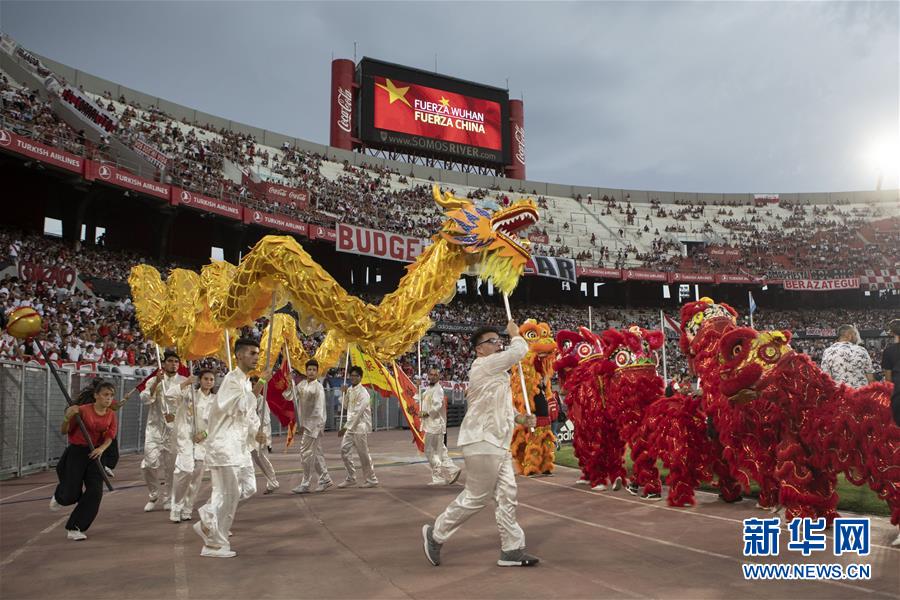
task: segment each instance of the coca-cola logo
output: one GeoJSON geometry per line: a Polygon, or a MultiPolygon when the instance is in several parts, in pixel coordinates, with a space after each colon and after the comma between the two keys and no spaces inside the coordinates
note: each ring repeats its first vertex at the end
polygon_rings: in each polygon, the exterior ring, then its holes
{"type": "Polygon", "coordinates": [[[340,110],[337,122],[338,127],[343,131],[347,133],[351,133],[352,117],[352,110],[353,100],[351,91],[342,87],[338,87],[336,94],[337,104],[340,110]]]}
{"type": "Polygon", "coordinates": [[[514,124],[513,136],[517,144],[517,150],[515,156],[516,160],[522,165],[525,166],[525,154],[526,150],[525,139],[525,129],[517,124],[514,124]]]}
{"type": "Polygon", "coordinates": [[[186,190],[182,190],[180,196],[180,202],[183,204],[190,204],[192,200],[192,197],[190,192],[186,190]]]}
{"type": "Polygon", "coordinates": [[[98,170],[98,176],[105,180],[109,180],[112,176],[112,169],[106,165],[101,165],[98,170]]]}
{"type": "Polygon", "coordinates": [[[0,129],[0,145],[5,147],[10,145],[12,141],[11,135],[8,131],[0,129]]]}

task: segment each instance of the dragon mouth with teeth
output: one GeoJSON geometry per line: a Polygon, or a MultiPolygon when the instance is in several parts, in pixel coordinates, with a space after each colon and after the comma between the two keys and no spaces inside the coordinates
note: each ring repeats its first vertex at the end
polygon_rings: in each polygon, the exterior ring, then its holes
{"type": "Polygon", "coordinates": [[[497,236],[520,254],[526,257],[526,263],[530,255],[529,250],[531,243],[527,238],[520,238],[517,233],[525,230],[536,223],[539,219],[536,209],[531,201],[521,201],[506,209],[499,211],[491,220],[491,229],[497,236]]]}

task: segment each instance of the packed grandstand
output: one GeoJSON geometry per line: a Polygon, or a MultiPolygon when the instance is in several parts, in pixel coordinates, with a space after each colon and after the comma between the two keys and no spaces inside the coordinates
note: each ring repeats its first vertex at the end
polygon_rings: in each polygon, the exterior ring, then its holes
{"type": "MultiPolygon", "coordinates": [[[[529,232],[534,255],[575,259],[580,279],[575,283],[526,277],[517,293],[529,299],[527,311],[513,306],[514,318],[546,320],[555,331],[591,324],[597,329],[635,324],[659,330],[663,313],[675,317],[680,302],[700,294],[723,298],[740,308],[746,322],[748,290],[756,296],[755,327],[793,330],[795,347],[818,360],[840,324],[856,324],[877,370],[889,320],[898,316],[900,281],[900,207],[897,190],[819,194],[707,194],[583,188],[509,180],[408,165],[361,154],[352,155],[198,113],[73,70],[32,54],[4,35],[0,60],[0,162],[16,198],[0,232],[0,305],[4,311],[31,304],[43,316],[52,359],[93,368],[141,372],[156,365],[155,348],[140,335],[126,282],[131,266],[150,263],[165,273],[174,267],[199,268],[217,248],[232,263],[265,233],[294,234],[350,292],[373,302],[391,290],[402,272],[402,264],[375,258],[357,259],[334,249],[336,224],[345,223],[415,238],[428,238],[439,228],[444,216],[431,197],[435,181],[459,195],[500,206],[527,196],[536,200],[542,221],[529,232]],[[833,291],[817,294],[795,289],[819,281],[840,282],[833,291]],[[46,224],[61,221],[59,233],[46,224]],[[79,117],[92,121],[78,128],[79,117]]],[[[421,345],[425,366],[440,366],[448,380],[464,381],[470,358],[465,336],[479,324],[504,322],[503,306],[491,289],[469,276],[459,282],[457,298],[431,312],[435,327],[421,345]]],[[[34,348],[5,334],[0,339],[0,360],[34,360],[34,348]]],[[[668,374],[686,370],[673,333],[667,346],[668,374]]],[[[414,352],[401,362],[410,373],[416,368],[414,352]]],[[[259,337],[265,320],[244,332],[259,337]]],[[[312,350],[320,339],[312,335],[305,340],[312,350]]]]}

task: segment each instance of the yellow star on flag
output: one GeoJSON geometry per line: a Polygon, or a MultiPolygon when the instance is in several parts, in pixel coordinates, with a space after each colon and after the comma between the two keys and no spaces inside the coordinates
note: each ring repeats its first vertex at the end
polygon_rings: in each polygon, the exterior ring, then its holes
{"type": "Polygon", "coordinates": [[[446,107],[450,105],[450,100],[442,96],[441,100],[440,101],[441,104],[446,107]]]}
{"type": "Polygon", "coordinates": [[[398,88],[391,80],[386,78],[385,80],[386,84],[375,83],[375,85],[387,91],[389,95],[389,103],[392,104],[397,100],[399,100],[411,108],[410,103],[406,100],[405,95],[409,90],[409,86],[398,88]]]}

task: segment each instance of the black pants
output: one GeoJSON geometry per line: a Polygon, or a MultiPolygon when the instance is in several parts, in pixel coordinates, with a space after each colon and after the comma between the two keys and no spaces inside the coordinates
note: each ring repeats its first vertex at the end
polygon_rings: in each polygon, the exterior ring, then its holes
{"type": "Polygon", "coordinates": [[[114,470],[119,460],[119,450],[117,438],[114,438],[111,444],[104,452],[101,457],[101,462],[104,467],[114,470]]]}
{"type": "Polygon", "coordinates": [[[54,494],[58,503],[64,506],[77,504],[65,526],[67,530],[79,529],[82,533],[88,530],[98,513],[103,493],[103,479],[96,461],[89,459],[89,450],[86,446],[68,445],[56,467],[59,482],[54,494]]]}

